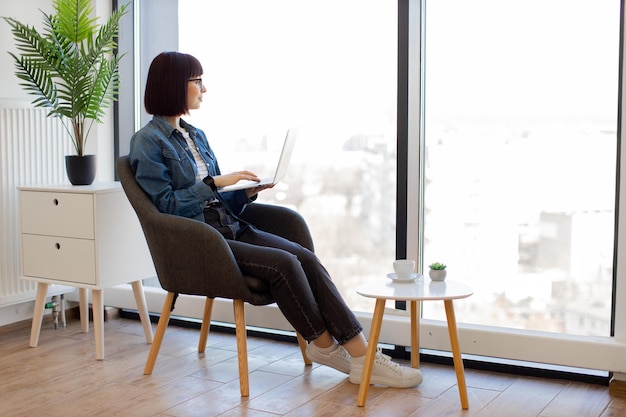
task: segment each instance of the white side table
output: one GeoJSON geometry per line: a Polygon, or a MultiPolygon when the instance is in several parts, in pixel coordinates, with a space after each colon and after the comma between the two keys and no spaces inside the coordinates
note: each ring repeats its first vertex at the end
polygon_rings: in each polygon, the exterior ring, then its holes
{"type": "Polygon", "coordinates": [[[30,347],[37,347],[41,327],[47,290],[51,283],[79,288],[81,325],[83,332],[88,332],[89,325],[88,308],[88,290],[91,290],[92,297],[96,355],[97,360],[104,360],[103,299],[102,289],[116,285],[131,282],[147,342],[151,344],[153,336],[141,280],[155,275],[153,264],[138,220],[123,191],[119,182],[106,182],[85,186],[55,185],[19,187],[20,198],[22,278],[38,282],[30,339],[30,347]]]}
{"type": "Polygon", "coordinates": [[[473,290],[464,284],[451,281],[435,282],[426,277],[407,283],[398,283],[382,280],[363,285],[357,289],[357,293],[363,296],[376,299],[375,308],[373,315],[364,367],[357,402],[357,406],[364,406],[367,398],[374,361],[383,318],[385,304],[387,300],[403,300],[410,303],[411,338],[411,367],[419,368],[419,302],[429,300],[440,300],[444,302],[454,364],[462,409],[468,409],[469,405],[465,377],[453,304],[454,299],[466,298],[473,294],[473,290]]]}

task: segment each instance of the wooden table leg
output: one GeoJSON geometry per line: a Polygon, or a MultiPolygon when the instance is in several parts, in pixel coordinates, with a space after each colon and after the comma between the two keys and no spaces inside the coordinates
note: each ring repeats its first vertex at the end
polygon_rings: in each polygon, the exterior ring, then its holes
{"type": "Polygon", "coordinates": [[[132,288],[137,307],[141,322],[143,326],[145,336],[148,344],[152,343],[153,339],[153,334],[148,310],[141,280],[138,280],[131,283],[132,288]]]}
{"type": "Polygon", "coordinates": [[[460,347],[457,325],[452,300],[444,300],[444,304],[446,313],[454,365],[456,374],[460,398],[462,409],[468,409],[469,405],[466,382],[465,380],[464,367],[460,347]]]}
{"type": "Polygon", "coordinates": [[[420,320],[420,304],[416,301],[410,301],[410,312],[411,334],[411,367],[416,368],[420,368],[419,338],[420,320]]]}
{"type": "Polygon", "coordinates": [[[96,360],[104,360],[104,318],[103,291],[100,289],[92,289],[92,305],[94,328],[96,355],[96,360]]]}
{"type": "Polygon", "coordinates": [[[374,310],[369,337],[366,355],[364,363],[362,376],[358,394],[357,405],[361,407],[365,406],[370,383],[371,376],[374,364],[375,357],[377,350],[377,346],[380,333],[386,300],[384,299],[376,299],[375,309],[374,310]]]}
{"type": "Polygon", "coordinates": [[[46,297],[49,284],[45,283],[39,282],[37,288],[37,292],[35,302],[31,327],[30,341],[29,346],[32,347],[37,347],[43,318],[46,297]]]}
{"type": "Polygon", "coordinates": [[[89,317],[88,294],[88,288],[79,288],[79,311],[81,326],[81,331],[84,333],[88,333],[89,329],[89,317]]]}

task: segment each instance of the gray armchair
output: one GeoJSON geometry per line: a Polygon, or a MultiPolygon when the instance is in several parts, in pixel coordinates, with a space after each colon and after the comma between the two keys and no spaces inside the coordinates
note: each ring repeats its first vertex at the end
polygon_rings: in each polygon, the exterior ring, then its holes
{"type": "MultiPolygon", "coordinates": [[[[206,298],[198,351],[204,352],[208,335],[213,302],[216,297],[233,300],[238,352],[240,387],[242,396],[248,396],[249,392],[244,301],[254,305],[266,305],[274,302],[266,282],[258,278],[242,274],[226,241],[217,231],[203,222],[159,212],[135,180],[128,156],[118,157],[116,168],[123,188],[140,221],[155,267],[160,284],[168,293],[165,300],[153,342],[144,371],[146,375],[151,374],[178,294],[200,295],[206,298]]],[[[248,205],[241,217],[258,228],[285,237],[313,251],[313,244],[306,221],[296,212],[284,207],[253,203],[248,205]]],[[[298,342],[306,365],[312,364],[305,355],[306,341],[297,333],[298,342]]]]}

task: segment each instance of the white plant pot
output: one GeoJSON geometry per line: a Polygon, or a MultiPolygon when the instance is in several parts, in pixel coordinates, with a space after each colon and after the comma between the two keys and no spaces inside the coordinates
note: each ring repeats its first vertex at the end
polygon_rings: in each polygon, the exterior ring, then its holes
{"type": "Polygon", "coordinates": [[[447,270],[446,269],[440,270],[429,269],[429,277],[434,281],[441,281],[445,280],[447,274],[447,270]]]}

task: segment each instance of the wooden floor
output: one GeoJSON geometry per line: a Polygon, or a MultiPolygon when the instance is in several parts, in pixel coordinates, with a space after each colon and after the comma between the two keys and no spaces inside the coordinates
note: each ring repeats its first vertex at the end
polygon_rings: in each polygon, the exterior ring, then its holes
{"type": "Polygon", "coordinates": [[[141,324],[135,320],[120,318],[105,322],[105,361],[96,361],[93,334],[81,333],[78,319],[69,320],[67,328],[54,330],[51,322],[44,323],[38,348],[28,348],[29,327],[0,329],[0,417],[47,417],[226,416],[269,417],[273,416],[306,417],[382,416],[397,417],[409,416],[550,417],[609,417],[626,416],[626,391],[593,384],[485,372],[468,369],[466,373],[470,403],[469,410],[461,411],[453,367],[422,363],[424,382],[414,389],[394,389],[372,386],[366,407],[356,407],[358,386],[350,383],[345,375],[324,366],[304,367],[297,344],[249,337],[250,398],[240,398],[237,368],[235,336],[214,331],[210,336],[205,354],[197,354],[198,330],[172,326],[168,328],[153,374],[145,377],[143,371],[149,348],[145,341],[141,324]]]}

